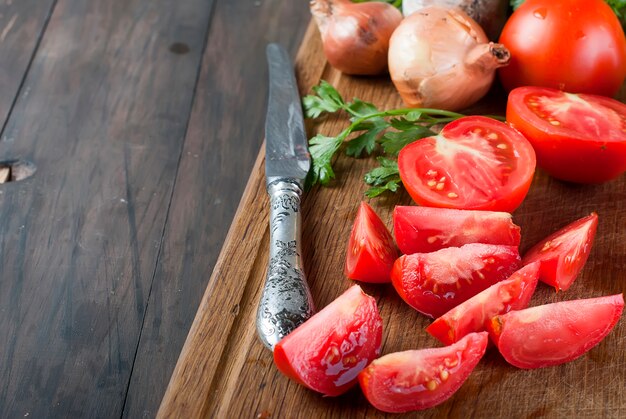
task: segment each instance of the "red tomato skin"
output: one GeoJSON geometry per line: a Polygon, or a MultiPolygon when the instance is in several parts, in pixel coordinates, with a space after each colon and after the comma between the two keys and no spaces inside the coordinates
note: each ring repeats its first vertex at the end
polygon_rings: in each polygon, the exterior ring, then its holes
{"type": "Polygon", "coordinates": [[[583,268],[590,254],[598,223],[598,217],[595,212],[587,216],[573,222],[553,233],[535,245],[525,253],[521,263],[526,264],[540,261],[540,281],[552,286],[558,291],[565,291],[569,288],[583,268]],[[574,239],[574,243],[569,242],[574,239]]]}
{"type": "Polygon", "coordinates": [[[457,247],[471,243],[498,244],[513,246],[519,246],[521,238],[520,227],[513,223],[511,214],[503,212],[468,210],[463,210],[417,206],[396,206],[393,213],[394,229],[397,244],[401,252],[405,254],[432,252],[447,247],[457,247]]]}
{"type": "Polygon", "coordinates": [[[526,0],[510,17],[503,28],[499,41],[509,49],[511,56],[509,65],[498,70],[500,79],[506,90],[521,86],[535,86],[548,87],[576,93],[587,93],[608,96],[616,95],[626,76],[626,40],[619,21],[609,6],[602,0],[526,0]]]}
{"type": "Polygon", "coordinates": [[[359,383],[364,394],[370,403],[379,410],[391,413],[400,413],[431,408],[448,400],[465,382],[484,354],[488,343],[487,332],[472,333],[451,346],[391,353],[374,361],[359,374],[359,383]]]}
{"type": "Polygon", "coordinates": [[[474,243],[459,247],[442,249],[436,252],[405,255],[398,258],[394,265],[391,276],[393,286],[404,301],[419,312],[432,318],[439,317],[454,307],[494,284],[509,277],[519,267],[521,262],[517,247],[513,246],[493,245],[474,243]]]}
{"type": "Polygon", "coordinates": [[[375,299],[365,294],[358,285],[354,285],[331,303],[293,331],[279,342],[274,349],[274,362],[278,369],[288,377],[313,390],[328,396],[339,396],[356,384],[358,373],[379,355],[382,339],[382,319],[379,315],[375,299]]]}
{"type": "Polygon", "coordinates": [[[519,310],[527,307],[538,282],[539,268],[539,263],[535,262],[521,268],[515,272],[507,279],[493,285],[464,302],[451,309],[427,327],[426,331],[445,345],[450,345],[470,333],[483,331],[487,330],[487,326],[494,316],[506,313],[512,310],[519,310]]]}
{"type": "Polygon", "coordinates": [[[554,366],[575,360],[595,346],[610,333],[623,313],[624,301],[622,294],[608,296],[578,300],[573,300],[533,307],[496,316],[491,320],[488,329],[491,338],[507,362],[519,368],[530,369],[554,366]]]}
{"type": "MultiPolygon", "coordinates": [[[[563,93],[552,89],[533,87],[520,87],[511,91],[508,97],[506,115],[508,123],[523,134],[535,149],[538,166],[555,178],[566,181],[589,184],[606,182],[619,176],[626,171],[626,136],[623,132],[623,126],[616,127],[622,134],[622,140],[612,140],[605,137],[553,126],[533,113],[525,102],[529,96],[538,95],[549,97],[562,97],[563,93]]],[[[593,104],[598,104],[616,112],[626,121],[626,105],[618,101],[605,97],[581,94],[577,96],[593,104]]]]}
{"type": "Polygon", "coordinates": [[[414,201],[419,205],[432,207],[513,212],[523,201],[531,184],[536,165],[536,156],[531,144],[519,132],[508,125],[493,119],[481,116],[471,116],[461,118],[446,125],[437,136],[425,138],[405,146],[398,155],[398,165],[400,177],[405,188],[414,201]],[[441,149],[455,149],[449,145],[467,145],[475,130],[487,130],[497,134],[497,140],[476,142],[473,155],[483,157],[473,157],[465,153],[445,157],[440,164],[441,173],[429,179],[430,168],[433,164],[433,156],[441,157],[441,149]],[[498,157],[486,155],[479,147],[489,143],[489,150],[496,150],[495,143],[501,141],[504,136],[504,148],[497,149],[498,157]],[[507,169],[495,168],[484,161],[495,162],[502,166],[504,161],[510,163],[507,169]],[[493,171],[506,170],[506,176],[496,176],[493,171]],[[440,178],[446,179],[443,188],[439,189],[440,178]],[[461,191],[459,185],[463,185],[465,189],[461,191]]]}
{"type": "Polygon", "coordinates": [[[390,275],[393,264],[398,255],[393,239],[387,228],[375,211],[367,203],[361,202],[351,233],[348,245],[344,270],[345,275],[350,279],[373,283],[390,283],[390,275]]]}

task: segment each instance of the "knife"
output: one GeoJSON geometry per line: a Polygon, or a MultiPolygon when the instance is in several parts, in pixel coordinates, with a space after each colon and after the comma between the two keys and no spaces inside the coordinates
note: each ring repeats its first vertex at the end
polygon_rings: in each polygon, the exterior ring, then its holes
{"type": "Polygon", "coordinates": [[[301,255],[301,199],[305,179],[311,164],[310,155],[308,151],[301,104],[292,64],[285,49],[277,44],[269,44],[266,51],[269,68],[269,97],[265,131],[266,163],[265,161],[267,191],[270,197],[270,236],[269,265],[265,284],[257,312],[256,324],[258,335],[265,346],[272,350],[279,341],[311,316],[315,311],[310,291],[305,278],[301,255]]]}

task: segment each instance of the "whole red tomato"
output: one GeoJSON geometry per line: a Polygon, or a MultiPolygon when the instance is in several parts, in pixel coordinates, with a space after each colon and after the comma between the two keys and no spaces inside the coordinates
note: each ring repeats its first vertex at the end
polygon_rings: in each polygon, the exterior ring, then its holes
{"type": "Polygon", "coordinates": [[[499,75],[503,85],[508,90],[521,86],[535,86],[550,87],[574,93],[585,93],[612,96],[618,91],[626,76],[626,40],[618,19],[604,0],[526,0],[511,16],[503,29],[499,42],[505,45],[511,53],[510,65],[499,69],[499,75]]]}

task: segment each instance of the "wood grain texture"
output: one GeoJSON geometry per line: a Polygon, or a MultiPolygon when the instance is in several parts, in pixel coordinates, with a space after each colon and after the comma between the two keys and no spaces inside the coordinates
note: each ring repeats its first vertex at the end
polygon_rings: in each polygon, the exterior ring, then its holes
{"type": "MultiPolygon", "coordinates": [[[[262,140],[267,96],[267,77],[265,47],[268,42],[279,41],[295,53],[310,17],[307,3],[287,0],[271,0],[260,3],[222,0],[215,2],[192,113],[176,180],[170,212],[163,240],[163,249],[158,264],[124,412],[127,417],[154,416],[158,408],[209,279],[210,275],[239,202],[262,140]]],[[[228,306],[229,313],[237,313],[237,302],[228,306]]],[[[232,286],[237,287],[246,282],[233,280],[232,286]]],[[[218,289],[223,281],[217,278],[218,289]]]]}
{"type": "Polygon", "coordinates": [[[0,128],[4,126],[17,95],[25,74],[46,27],[47,21],[57,0],[0,0],[0,62],[1,66],[0,77],[0,128]]]}
{"type": "Polygon", "coordinates": [[[0,141],[0,159],[21,158],[34,162],[39,170],[25,181],[4,184],[0,189],[0,332],[3,342],[0,346],[0,417],[113,417],[121,415],[160,247],[205,40],[210,4],[202,0],[59,0],[0,141]]]}
{"type": "MultiPolygon", "coordinates": [[[[263,156],[261,152],[230,230],[160,408],[158,417],[329,417],[346,418],[386,416],[368,405],[358,387],[337,398],[324,398],[283,377],[274,366],[271,355],[254,335],[254,315],[265,276],[265,265],[268,254],[267,200],[263,191],[263,156]]],[[[581,358],[569,364],[532,371],[520,370],[508,365],[494,349],[490,350],[466,383],[450,400],[435,408],[419,413],[419,417],[608,417],[617,418],[626,415],[626,325],[623,319],[605,340],[581,358]]],[[[551,232],[592,211],[598,211],[600,222],[595,243],[585,269],[569,291],[556,294],[548,286],[540,285],[530,305],[625,292],[626,284],[626,226],[622,215],[626,204],[626,176],[602,185],[576,186],[557,181],[538,170],[527,198],[513,216],[523,231],[522,252],[551,232]]],[[[372,164],[372,159],[349,159],[342,157],[336,162],[337,181],[329,188],[316,188],[305,196],[303,212],[303,251],[306,271],[317,307],[323,307],[353,284],[342,275],[345,249],[353,219],[365,188],[360,179],[372,164]]],[[[302,92],[322,79],[330,80],[346,98],[357,96],[385,108],[400,105],[400,100],[388,80],[342,76],[325,64],[316,30],[310,27],[299,53],[296,66],[302,92]]],[[[439,345],[423,329],[431,322],[403,303],[390,285],[378,286],[363,284],[364,291],[376,297],[384,322],[383,353],[439,345]]],[[[410,204],[410,197],[404,192],[372,203],[387,225],[391,227],[391,212],[394,204],[410,204]]],[[[504,95],[497,89],[468,112],[503,113],[504,95]]],[[[333,117],[311,127],[310,132],[336,133],[346,122],[333,117]]]]}

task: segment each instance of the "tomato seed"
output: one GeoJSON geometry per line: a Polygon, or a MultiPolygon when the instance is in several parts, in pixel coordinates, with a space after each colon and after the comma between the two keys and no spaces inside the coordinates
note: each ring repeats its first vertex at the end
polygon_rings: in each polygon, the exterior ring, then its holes
{"type": "Polygon", "coordinates": [[[550,120],[550,124],[554,125],[555,126],[559,126],[560,124],[560,122],[556,120],[550,120]]]}
{"type": "Polygon", "coordinates": [[[501,143],[496,146],[498,149],[502,149],[503,150],[508,148],[508,147],[505,143],[501,143]]]}
{"type": "Polygon", "coordinates": [[[493,140],[498,139],[498,134],[494,132],[487,134],[487,138],[491,139],[493,140]]]}
{"type": "Polygon", "coordinates": [[[443,190],[445,185],[443,184],[445,183],[439,183],[436,185],[436,189],[440,191],[443,190]]]}
{"type": "Polygon", "coordinates": [[[437,237],[435,236],[431,236],[427,238],[427,242],[430,244],[433,244],[437,239],[437,237]]]}
{"type": "Polygon", "coordinates": [[[440,372],[440,376],[442,381],[446,381],[449,377],[449,372],[447,370],[443,370],[440,372]]]}
{"type": "Polygon", "coordinates": [[[456,198],[459,196],[456,193],[452,192],[451,192],[447,194],[448,197],[452,199],[456,198]]]}
{"type": "Polygon", "coordinates": [[[429,180],[427,183],[427,185],[431,188],[432,188],[438,183],[434,180],[429,180]]]}
{"type": "Polygon", "coordinates": [[[427,384],[426,386],[428,390],[433,391],[437,388],[437,382],[434,380],[430,380],[427,384]]]}
{"type": "Polygon", "coordinates": [[[453,359],[445,358],[444,361],[444,365],[449,368],[451,368],[457,365],[458,364],[458,360],[457,359],[453,359]]]}

